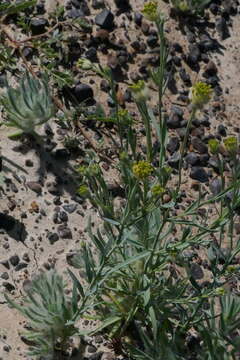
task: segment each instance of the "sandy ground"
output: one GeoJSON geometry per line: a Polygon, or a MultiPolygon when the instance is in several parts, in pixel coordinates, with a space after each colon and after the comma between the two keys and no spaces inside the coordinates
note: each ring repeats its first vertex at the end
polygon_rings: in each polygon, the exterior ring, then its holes
{"type": "MultiPolygon", "coordinates": [[[[17,191],[0,199],[0,211],[7,210],[11,205],[12,200],[17,204],[11,214],[18,222],[13,231],[6,233],[0,230],[0,260],[4,261],[16,254],[22,259],[27,254],[29,258],[29,265],[24,269],[16,272],[11,265],[9,271],[0,263],[0,276],[7,271],[10,277],[8,281],[16,287],[15,296],[19,301],[23,291],[23,285],[25,281],[42,269],[55,264],[55,268],[66,274],[66,254],[77,249],[80,241],[87,240],[85,229],[88,215],[92,215],[96,227],[97,218],[94,212],[90,207],[86,208],[79,204],[74,212],[68,215],[68,224],[73,238],[61,239],[51,245],[47,237],[48,231],[55,232],[58,225],[54,225],[52,221],[56,206],[68,205],[73,203],[74,187],[71,183],[61,186],[61,205],[54,204],[55,195],[49,193],[47,183],[55,181],[55,174],[46,170],[46,159],[42,162],[37,151],[29,148],[18,150],[19,143],[14,143],[6,137],[12,131],[1,126],[0,131],[2,154],[28,172],[17,170],[14,166],[9,167],[18,175],[13,178],[13,172],[8,172],[7,177],[11,178],[16,187],[17,191]],[[43,179],[42,194],[38,195],[25,186],[26,182],[31,181],[39,182],[43,179]],[[26,167],[26,159],[33,161],[33,167],[26,167]],[[26,213],[26,218],[21,215],[26,213]]],[[[240,87],[240,48],[239,44],[240,22],[240,16],[235,16],[230,38],[222,42],[224,48],[221,54],[212,55],[213,60],[219,65],[219,73],[224,91],[225,105],[225,113],[214,119],[213,129],[220,123],[224,122],[228,127],[239,127],[240,113],[239,109],[240,87]]],[[[6,280],[0,279],[0,357],[4,360],[16,360],[22,358],[30,359],[23,354],[26,349],[25,345],[20,341],[18,333],[22,329],[23,319],[16,311],[9,309],[3,296],[3,287],[1,283],[6,280]]],[[[61,162],[54,164],[57,175],[64,178],[71,169],[63,168],[61,162]]],[[[141,6],[141,1],[136,0],[132,7],[139,10],[141,6]]],[[[50,0],[47,5],[52,11],[56,1],[50,0]]],[[[178,36],[175,30],[170,27],[170,36],[178,36]]],[[[112,7],[112,2],[108,0],[109,6],[112,7]]]]}

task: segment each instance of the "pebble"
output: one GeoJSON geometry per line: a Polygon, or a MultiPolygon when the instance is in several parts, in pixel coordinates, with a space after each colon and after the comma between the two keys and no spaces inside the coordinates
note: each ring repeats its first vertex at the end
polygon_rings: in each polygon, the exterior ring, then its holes
{"type": "Polygon", "coordinates": [[[191,141],[191,143],[193,147],[193,149],[200,153],[201,154],[207,153],[208,151],[208,146],[201,141],[202,140],[197,137],[193,137],[191,141]]]}
{"type": "Polygon", "coordinates": [[[216,29],[219,35],[221,40],[225,40],[226,39],[230,36],[229,33],[227,24],[226,20],[222,17],[221,17],[217,19],[216,18],[215,25],[216,29]]]}
{"type": "Polygon", "coordinates": [[[180,144],[179,138],[175,136],[174,136],[170,138],[168,143],[167,146],[167,150],[171,153],[169,154],[173,154],[175,151],[179,150],[180,144]]]}
{"type": "Polygon", "coordinates": [[[192,263],[190,269],[192,277],[196,280],[200,280],[204,278],[204,273],[200,265],[196,263],[192,263]]]}
{"type": "Polygon", "coordinates": [[[74,96],[75,96],[77,101],[80,103],[84,101],[93,99],[93,91],[90,85],[81,83],[77,85],[76,85],[73,90],[74,96]]]}
{"type": "Polygon", "coordinates": [[[70,229],[71,228],[68,228],[64,223],[63,225],[59,225],[57,229],[58,234],[60,238],[65,239],[72,239],[72,233],[70,229]]]}
{"type": "Polygon", "coordinates": [[[209,187],[213,195],[216,196],[222,191],[222,187],[221,180],[217,178],[213,179],[210,183],[209,187]]]}
{"type": "Polygon", "coordinates": [[[1,284],[10,292],[16,289],[15,288],[15,287],[12,283],[5,281],[1,284]]]}
{"type": "Polygon", "coordinates": [[[57,233],[53,233],[51,232],[49,233],[48,233],[47,237],[50,243],[50,244],[54,244],[55,242],[59,240],[59,237],[57,233]]]}
{"type": "Polygon", "coordinates": [[[36,18],[32,18],[30,22],[30,27],[33,35],[37,35],[41,34],[46,31],[46,27],[48,24],[48,22],[46,18],[42,17],[34,17],[36,18]]]}
{"type": "Polygon", "coordinates": [[[62,206],[64,210],[70,214],[74,212],[76,210],[77,206],[77,204],[67,204],[69,205],[64,205],[62,206]]]}
{"type": "Polygon", "coordinates": [[[95,18],[95,22],[96,24],[97,25],[104,29],[111,30],[112,30],[114,23],[114,16],[110,10],[106,9],[103,10],[103,11],[98,14],[95,18]]]}
{"type": "Polygon", "coordinates": [[[19,264],[20,260],[19,256],[16,254],[14,255],[12,255],[9,259],[9,263],[10,261],[11,265],[15,266],[19,264]]]}
{"type": "Polygon", "coordinates": [[[30,181],[26,183],[27,187],[38,194],[41,194],[42,192],[42,187],[38,182],[32,181],[30,181]]]}
{"type": "Polygon", "coordinates": [[[190,177],[195,180],[199,180],[198,181],[203,183],[208,182],[209,178],[209,177],[207,173],[204,169],[205,168],[195,166],[193,167],[192,168],[190,173],[190,177]]]}
{"type": "Polygon", "coordinates": [[[197,153],[191,152],[187,154],[185,158],[185,161],[188,162],[186,163],[192,165],[193,166],[198,164],[200,160],[200,159],[199,155],[195,154],[197,153]]]}
{"type": "Polygon", "coordinates": [[[0,229],[5,229],[3,230],[9,231],[13,230],[13,229],[15,225],[15,219],[12,217],[6,214],[2,213],[0,213],[0,229]]]}
{"type": "Polygon", "coordinates": [[[15,267],[15,271],[19,271],[27,267],[28,265],[29,264],[25,262],[21,262],[15,267]]]}

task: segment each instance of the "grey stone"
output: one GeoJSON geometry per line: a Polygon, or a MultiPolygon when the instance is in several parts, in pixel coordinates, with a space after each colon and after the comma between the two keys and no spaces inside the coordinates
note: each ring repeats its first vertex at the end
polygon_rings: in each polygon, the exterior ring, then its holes
{"type": "Polygon", "coordinates": [[[190,175],[191,178],[195,180],[199,180],[198,181],[203,183],[208,182],[209,178],[208,174],[207,173],[204,169],[205,168],[194,166],[196,167],[192,167],[190,175]]]}
{"type": "Polygon", "coordinates": [[[103,11],[98,14],[95,18],[95,21],[96,25],[97,25],[104,29],[110,30],[113,28],[114,20],[114,16],[111,11],[107,10],[109,9],[104,9],[103,11]]]}

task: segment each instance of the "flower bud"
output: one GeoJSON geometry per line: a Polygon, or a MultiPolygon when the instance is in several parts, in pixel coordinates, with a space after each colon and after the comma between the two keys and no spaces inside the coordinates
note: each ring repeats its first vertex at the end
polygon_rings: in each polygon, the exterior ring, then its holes
{"type": "Polygon", "coordinates": [[[218,140],[216,139],[210,139],[208,143],[210,152],[214,155],[216,155],[219,151],[219,147],[220,145],[218,140]]]}
{"type": "Polygon", "coordinates": [[[190,92],[189,97],[191,101],[193,106],[197,109],[201,109],[210,101],[212,94],[213,91],[210,85],[207,84],[202,82],[197,82],[190,90],[190,92]]]}
{"type": "Polygon", "coordinates": [[[142,160],[134,164],[132,170],[134,175],[139,179],[143,180],[150,176],[154,169],[152,165],[147,161],[142,160]]]}

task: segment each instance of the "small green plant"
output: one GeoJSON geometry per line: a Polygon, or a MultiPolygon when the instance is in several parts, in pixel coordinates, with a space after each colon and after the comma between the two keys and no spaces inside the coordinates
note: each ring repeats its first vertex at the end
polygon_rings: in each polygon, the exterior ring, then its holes
{"type": "Polygon", "coordinates": [[[47,356],[54,360],[54,354],[57,350],[62,351],[67,349],[69,338],[76,333],[77,330],[71,322],[78,307],[78,299],[74,289],[71,298],[67,298],[64,292],[65,288],[62,277],[52,270],[47,273],[43,273],[31,282],[31,286],[27,293],[22,305],[18,304],[13,301],[6,295],[5,296],[10,306],[15,308],[22,313],[25,318],[29,321],[29,327],[26,333],[24,334],[28,341],[32,342],[33,344],[30,348],[30,354],[37,357],[47,356]]]}
{"type": "Polygon", "coordinates": [[[18,133],[9,136],[12,138],[16,137],[22,134],[29,134],[33,136],[37,136],[36,127],[45,123],[55,115],[54,106],[52,102],[48,86],[47,79],[45,78],[41,81],[27,73],[21,80],[19,87],[15,89],[6,84],[7,89],[5,94],[0,98],[0,102],[3,106],[7,116],[6,126],[13,127],[19,129],[18,133]]]}
{"type": "Polygon", "coordinates": [[[210,2],[212,0],[171,0],[172,5],[173,5],[176,10],[182,13],[188,13],[194,15],[198,14],[202,14],[205,8],[210,2]]]}

